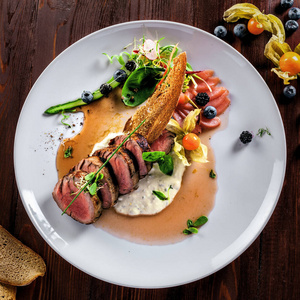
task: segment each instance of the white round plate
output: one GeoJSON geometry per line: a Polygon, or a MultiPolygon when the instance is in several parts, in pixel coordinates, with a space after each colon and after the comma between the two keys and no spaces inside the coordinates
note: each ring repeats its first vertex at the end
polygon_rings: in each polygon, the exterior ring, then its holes
{"type": "Polygon", "coordinates": [[[215,272],[237,258],[256,238],[265,226],[275,207],[280,194],[284,178],[286,162],[286,146],[283,125],[277,106],[271,93],[260,75],[246,59],[230,46],[212,35],[199,29],[182,24],[164,21],[136,21],[108,27],[89,35],[75,43],[58,56],[45,70],[33,86],[27,98],[21,113],[16,131],[14,153],[15,172],[19,191],[25,208],[34,225],[45,240],[56,252],[74,266],[99,279],[119,285],[143,288],[157,288],[175,286],[198,280],[215,272]],[[209,222],[196,234],[179,243],[161,246],[151,246],[136,244],[115,237],[96,227],[79,224],[67,216],[61,216],[61,212],[50,195],[57,180],[55,161],[60,135],[64,126],[59,125],[61,116],[44,116],[43,111],[50,106],[77,98],[83,90],[95,90],[111,76],[117,65],[109,65],[106,57],[101,53],[119,54],[124,46],[143,36],[154,39],[165,37],[161,44],[179,43],[180,48],[187,52],[188,60],[194,69],[213,69],[222,81],[222,85],[229,89],[232,103],[230,107],[228,125],[225,129],[216,133],[211,141],[215,154],[219,188],[216,197],[215,206],[209,217],[209,222]],[[250,130],[256,133],[258,129],[268,126],[273,136],[256,137],[248,146],[241,146],[238,142],[238,137],[243,130],[250,130]]]}

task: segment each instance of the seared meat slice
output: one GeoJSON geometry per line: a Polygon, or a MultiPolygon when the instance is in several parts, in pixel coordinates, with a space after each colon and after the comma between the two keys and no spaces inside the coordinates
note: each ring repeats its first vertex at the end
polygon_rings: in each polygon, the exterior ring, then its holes
{"type": "MultiPolygon", "coordinates": [[[[139,176],[133,161],[126,151],[121,147],[109,161],[109,163],[111,166],[118,183],[119,187],[119,194],[126,194],[133,190],[136,186],[139,180],[139,176]]],[[[117,147],[116,145],[97,150],[92,154],[98,156],[106,161],[110,157],[113,152],[117,147]]]]}
{"type": "MultiPolygon", "coordinates": [[[[103,178],[101,181],[103,185],[102,186],[98,192],[98,194],[102,201],[102,206],[104,209],[112,207],[114,205],[118,198],[118,187],[114,182],[112,176],[109,171],[107,167],[106,166],[99,172],[103,174],[103,178]]],[[[89,157],[84,159],[79,162],[74,168],[74,170],[81,170],[88,173],[94,172],[95,174],[98,170],[103,164],[103,163],[98,156],[91,156],[89,157]]]]}
{"type": "MultiPolygon", "coordinates": [[[[146,176],[151,169],[152,168],[152,164],[143,160],[142,155],[143,152],[150,151],[150,149],[149,145],[147,141],[142,135],[138,134],[133,134],[125,143],[123,146],[126,149],[131,152],[135,159],[137,163],[139,171],[139,175],[141,179],[142,178],[146,176]]],[[[121,135],[111,140],[110,145],[120,145],[127,136],[128,135],[121,135]]]]}
{"type": "Polygon", "coordinates": [[[151,151],[163,151],[167,154],[172,150],[174,143],[175,134],[165,129],[162,133],[151,145],[151,151]]]}
{"type": "MultiPolygon", "coordinates": [[[[97,195],[92,196],[87,192],[82,191],[79,195],[68,209],[66,212],[69,215],[74,219],[84,224],[89,224],[95,222],[100,216],[102,212],[101,202],[97,195]]],[[[56,185],[52,194],[54,199],[61,210],[64,211],[69,204],[73,199],[78,192],[79,192],[79,188],[76,186],[80,183],[81,179],[87,175],[87,173],[82,171],[75,171],[67,175],[60,179],[56,185]]]]}

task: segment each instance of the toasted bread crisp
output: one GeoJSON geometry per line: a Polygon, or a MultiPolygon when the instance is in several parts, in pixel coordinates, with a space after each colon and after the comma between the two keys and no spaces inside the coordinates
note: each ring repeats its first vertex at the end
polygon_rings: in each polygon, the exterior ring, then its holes
{"type": "Polygon", "coordinates": [[[23,244],[13,236],[0,225],[0,282],[6,284],[14,286],[22,286],[30,284],[34,280],[39,276],[43,276],[46,270],[46,266],[43,259],[36,253],[31,249],[23,244]]]}
{"type": "Polygon", "coordinates": [[[15,300],[16,298],[16,296],[17,288],[14,286],[7,285],[0,283],[0,299],[3,300],[15,300]]]}
{"type": "Polygon", "coordinates": [[[186,69],[186,53],[184,52],[173,60],[173,67],[167,77],[162,84],[160,84],[152,96],[147,99],[146,104],[139,108],[131,118],[125,123],[124,132],[128,133],[132,131],[145,119],[146,119],[145,123],[139,128],[137,132],[145,137],[150,144],[159,137],[162,132],[171,118],[174,111],[177,105],[182,88],[186,69]]]}

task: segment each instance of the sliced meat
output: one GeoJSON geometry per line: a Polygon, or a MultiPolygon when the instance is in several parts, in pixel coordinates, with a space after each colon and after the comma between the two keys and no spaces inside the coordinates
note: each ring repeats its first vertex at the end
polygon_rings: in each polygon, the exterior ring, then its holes
{"type": "MultiPolygon", "coordinates": [[[[114,205],[118,198],[119,193],[117,184],[114,182],[113,175],[109,171],[109,170],[106,166],[99,172],[103,174],[103,178],[101,180],[102,185],[98,193],[98,194],[102,201],[102,207],[105,209],[112,207],[114,205]]],[[[88,173],[92,172],[96,173],[103,164],[103,163],[98,156],[91,156],[84,159],[79,162],[74,168],[74,170],[81,170],[88,173]]]]}
{"type": "MultiPolygon", "coordinates": [[[[150,147],[147,141],[142,135],[138,134],[134,134],[124,143],[123,147],[129,151],[134,157],[138,166],[139,172],[139,177],[142,178],[146,176],[151,169],[153,165],[149,162],[144,161],[142,156],[143,152],[150,151],[150,147]]],[[[110,144],[113,145],[120,145],[124,140],[127,136],[128,135],[121,135],[111,140],[110,144]]]]}
{"type": "Polygon", "coordinates": [[[163,151],[167,154],[172,150],[174,143],[175,134],[165,129],[158,139],[155,140],[151,145],[151,151],[163,151]]]}
{"type": "MultiPolygon", "coordinates": [[[[133,160],[131,159],[129,155],[124,149],[120,148],[115,154],[109,161],[109,163],[111,166],[118,183],[119,189],[119,194],[126,194],[133,190],[136,186],[139,180],[138,172],[135,168],[133,160]]],[[[97,150],[93,155],[98,156],[104,160],[108,159],[117,147],[115,144],[114,146],[110,146],[102,149],[97,150]]]]}
{"type": "MultiPolygon", "coordinates": [[[[81,223],[86,224],[90,224],[96,221],[100,217],[102,210],[101,202],[97,195],[92,196],[87,192],[81,192],[66,212],[70,216],[81,223]]],[[[77,193],[79,192],[79,188],[76,186],[80,183],[81,179],[87,175],[87,173],[82,171],[75,171],[67,175],[60,179],[56,185],[53,192],[53,197],[60,209],[64,211],[69,204],[74,198],[77,193]]]]}

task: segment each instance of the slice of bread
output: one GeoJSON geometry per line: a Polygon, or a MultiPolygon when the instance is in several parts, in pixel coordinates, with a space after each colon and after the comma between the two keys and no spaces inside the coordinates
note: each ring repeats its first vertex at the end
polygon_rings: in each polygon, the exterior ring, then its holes
{"type": "Polygon", "coordinates": [[[17,288],[14,286],[7,285],[0,283],[0,299],[3,300],[15,300],[16,298],[16,296],[17,288]]]}
{"type": "Polygon", "coordinates": [[[187,58],[185,52],[183,52],[173,60],[173,67],[165,80],[146,101],[145,105],[141,106],[135,113],[126,123],[123,132],[128,133],[132,131],[145,119],[146,119],[145,123],[139,128],[137,132],[145,137],[150,144],[159,137],[171,118],[174,111],[177,105],[182,88],[185,76],[187,58]]]}
{"type": "Polygon", "coordinates": [[[45,263],[41,257],[31,249],[23,244],[18,240],[14,237],[6,230],[0,225],[0,282],[11,285],[16,286],[22,286],[30,284],[34,280],[39,276],[44,276],[46,269],[45,263]]]}

